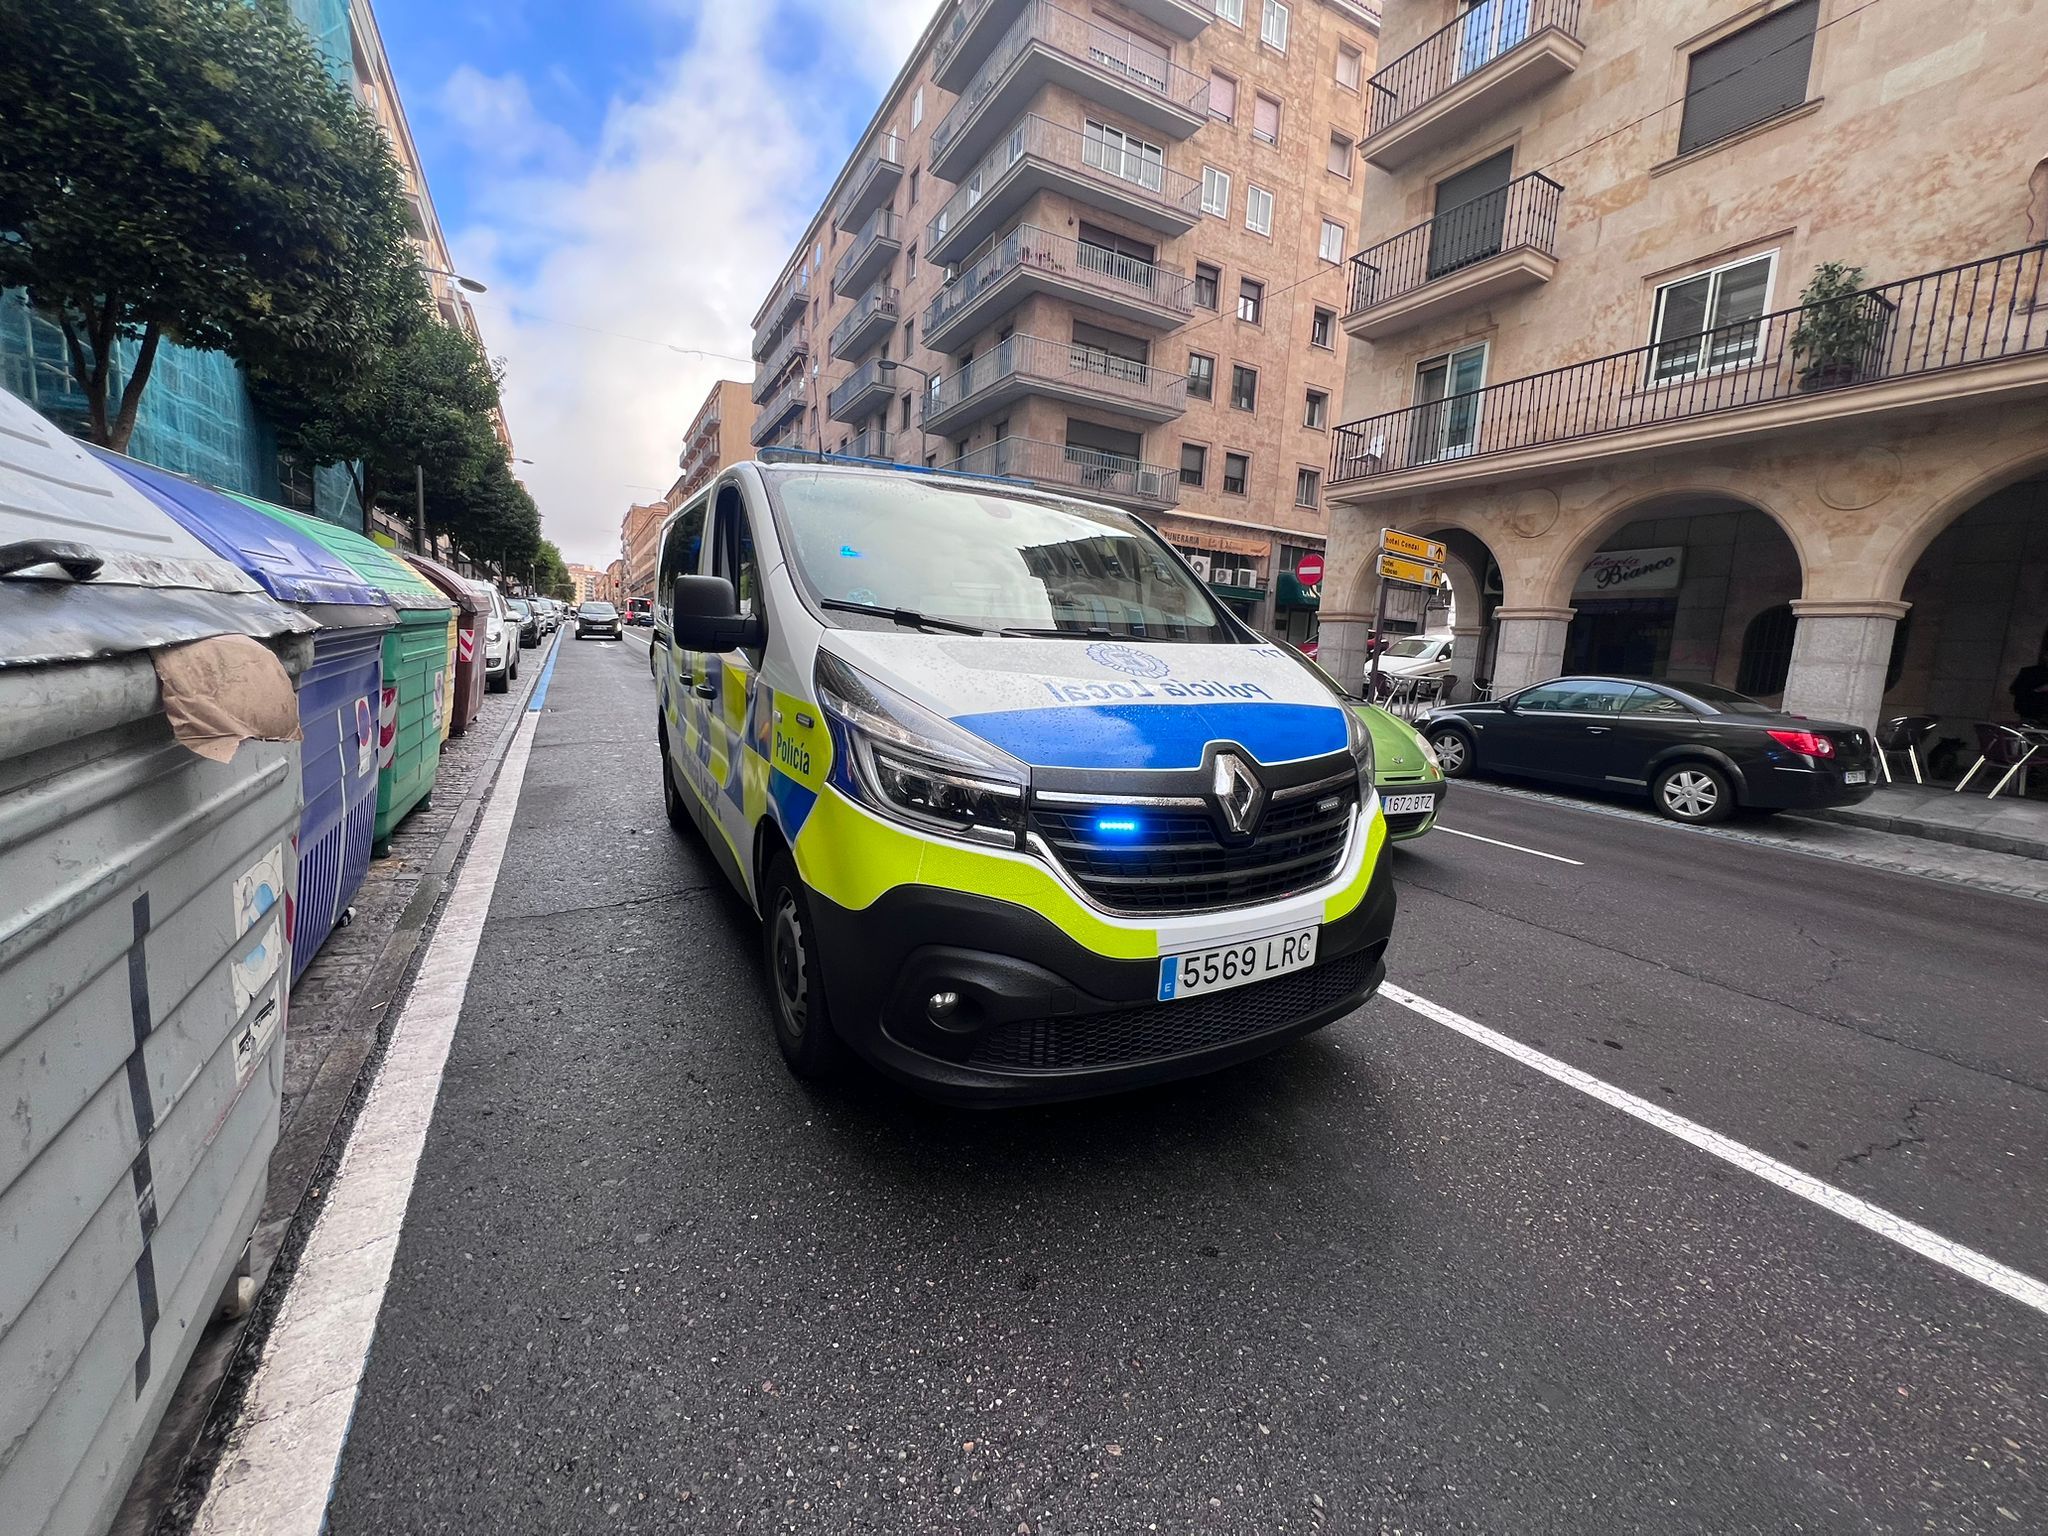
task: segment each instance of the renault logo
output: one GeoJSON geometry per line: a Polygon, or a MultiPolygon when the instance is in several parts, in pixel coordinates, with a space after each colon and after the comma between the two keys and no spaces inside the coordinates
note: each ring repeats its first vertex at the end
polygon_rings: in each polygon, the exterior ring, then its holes
{"type": "Polygon", "coordinates": [[[1214,765],[1212,787],[1213,795],[1231,833],[1241,837],[1248,836],[1256,829],[1266,792],[1244,760],[1233,752],[1218,753],[1214,765]]]}

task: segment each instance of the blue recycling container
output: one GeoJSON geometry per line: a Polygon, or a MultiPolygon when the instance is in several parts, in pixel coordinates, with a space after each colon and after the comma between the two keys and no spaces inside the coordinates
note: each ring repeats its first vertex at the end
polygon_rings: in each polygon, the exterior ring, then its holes
{"type": "Polygon", "coordinates": [[[217,554],[239,566],[274,598],[301,610],[320,626],[313,638],[313,661],[296,681],[301,724],[303,812],[296,844],[298,875],[296,911],[287,915],[292,942],[292,979],[295,983],[341,917],[369,869],[378,787],[378,719],[383,641],[399,622],[390,597],[317,541],[238,499],[161,469],[94,449],[106,462],[217,554]]]}

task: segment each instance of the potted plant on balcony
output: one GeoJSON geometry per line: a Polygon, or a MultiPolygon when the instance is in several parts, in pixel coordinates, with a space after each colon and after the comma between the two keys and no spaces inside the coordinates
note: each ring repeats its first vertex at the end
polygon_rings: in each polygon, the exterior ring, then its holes
{"type": "Polygon", "coordinates": [[[1800,297],[1800,320],[1790,339],[1800,373],[1801,388],[1810,391],[1853,383],[1867,372],[1883,334],[1891,307],[1878,296],[1864,293],[1864,268],[1829,261],[1818,265],[1800,297]]]}

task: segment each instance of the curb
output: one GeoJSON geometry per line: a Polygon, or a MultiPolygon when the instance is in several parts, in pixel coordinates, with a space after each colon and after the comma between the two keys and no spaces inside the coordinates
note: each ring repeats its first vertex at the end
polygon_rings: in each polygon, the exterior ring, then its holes
{"type": "Polygon", "coordinates": [[[1813,820],[1883,832],[1939,843],[2048,862],[2048,840],[1946,825],[1859,810],[1809,810],[1796,813],[1794,818],[1813,820]]]}

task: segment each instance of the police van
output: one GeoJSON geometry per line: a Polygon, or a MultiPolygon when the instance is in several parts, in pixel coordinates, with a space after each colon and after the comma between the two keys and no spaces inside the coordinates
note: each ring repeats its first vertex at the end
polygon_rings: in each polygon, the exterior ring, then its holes
{"type": "Polygon", "coordinates": [[[816,459],[734,464],[663,525],[658,559],[654,642],[664,794],[671,823],[696,830],[759,916],[774,1034],[792,1070],[808,1078],[830,1073],[848,1049],[935,1096],[964,1101],[1060,1099],[1214,1070],[1255,1056],[1351,1012],[1379,986],[1394,904],[1368,730],[1317,670],[1232,617],[1170,546],[1132,514],[1011,482],[816,459]]]}

